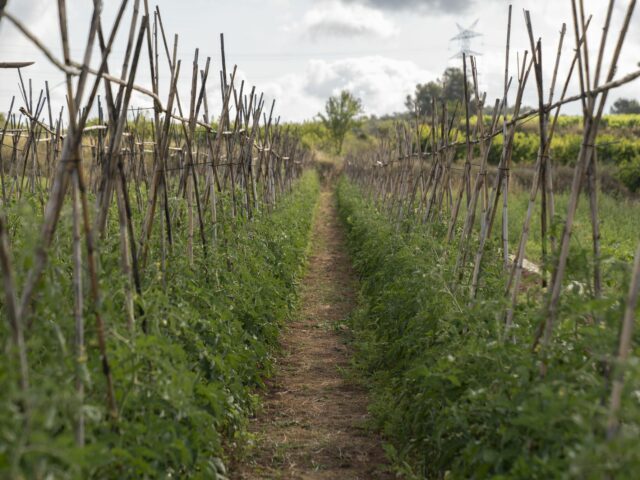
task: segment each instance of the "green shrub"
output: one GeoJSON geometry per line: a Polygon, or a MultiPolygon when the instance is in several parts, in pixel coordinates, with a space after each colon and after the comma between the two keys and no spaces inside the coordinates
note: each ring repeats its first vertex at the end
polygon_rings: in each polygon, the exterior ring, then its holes
{"type": "Polygon", "coordinates": [[[628,160],[622,161],[618,167],[617,177],[631,192],[638,192],[640,189],[640,155],[628,160]]]}
{"type": "MultiPolygon", "coordinates": [[[[617,164],[630,160],[640,155],[640,140],[611,134],[603,134],[598,137],[597,152],[599,161],[604,163],[617,164]]],[[[551,146],[551,158],[555,165],[574,165],[579,155],[583,139],[581,134],[573,133],[554,135],[551,146]]],[[[539,136],[535,133],[515,132],[512,157],[512,163],[532,164],[536,162],[539,144],[539,136]]],[[[489,163],[495,165],[499,163],[503,147],[504,138],[500,135],[494,138],[489,156],[489,163]]]]}
{"type": "Polygon", "coordinates": [[[618,129],[632,128],[636,128],[640,127],[640,114],[614,114],[610,115],[603,115],[603,124],[608,127],[618,129]]]}
{"type": "MultiPolygon", "coordinates": [[[[505,341],[502,314],[505,308],[503,271],[496,244],[492,241],[487,250],[482,286],[476,302],[469,306],[469,286],[452,273],[456,260],[455,244],[448,247],[443,237],[446,230],[437,224],[421,227],[414,220],[411,233],[400,233],[386,217],[364,200],[358,189],[343,178],[338,189],[339,208],[348,230],[348,243],[362,283],[362,308],[351,318],[358,352],[357,363],[372,389],[372,408],[377,424],[390,443],[387,449],[397,468],[411,478],[483,479],[614,478],[633,478],[640,467],[637,433],[640,428],[640,407],[633,393],[640,387],[640,369],[636,361],[626,365],[626,383],[622,410],[625,421],[615,442],[605,442],[607,383],[602,374],[602,362],[615,347],[629,270],[628,262],[609,260],[605,277],[610,288],[600,303],[588,302],[576,292],[564,294],[555,337],[547,353],[548,374],[542,379],[539,373],[539,354],[531,352],[531,340],[541,318],[539,301],[533,290],[519,303],[512,341],[505,341]],[[590,319],[594,310],[602,315],[602,323],[596,326],[590,319]]],[[[576,280],[588,283],[587,248],[572,244],[571,270],[576,280]]]]}
{"type": "MultiPolygon", "coordinates": [[[[160,263],[150,263],[145,272],[141,303],[149,326],[147,334],[129,332],[124,318],[123,283],[119,262],[118,235],[108,235],[101,251],[101,284],[105,299],[101,311],[108,330],[108,348],[120,417],[115,425],[108,420],[105,405],[105,390],[90,304],[85,312],[87,331],[87,362],[84,376],[85,398],[81,405],[74,391],[75,366],[69,243],[69,211],[64,212],[49,266],[32,313],[34,325],[27,338],[30,364],[29,417],[19,408],[21,395],[18,389],[14,362],[0,363],[0,478],[218,478],[223,471],[225,452],[243,440],[248,415],[256,408],[255,390],[270,371],[272,356],[280,328],[295,302],[295,287],[307,247],[318,191],[317,175],[308,172],[271,214],[264,213],[231,231],[228,219],[222,222],[216,251],[205,257],[196,246],[194,266],[190,264],[186,255],[186,226],[175,225],[173,250],[163,274],[160,263]],[[73,423],[80,408],[84,411],[86,426],[86,447],[75,447],[73,423]]],[[[15,208],[8,219],[16,233],[13,242],[15,263],[23,267],[31,262],[37,222],[23,220],[36,216],[39,209],[36,203],[15,208]]],[[[160,234],[153,236],[151,258],[159,258],[160,234]]],[[[2,339],[10,336],[4,321],[0,326],[2,339]]],[[[112,215],[111,231],[117,231],[117,215],[112,215]]]]}

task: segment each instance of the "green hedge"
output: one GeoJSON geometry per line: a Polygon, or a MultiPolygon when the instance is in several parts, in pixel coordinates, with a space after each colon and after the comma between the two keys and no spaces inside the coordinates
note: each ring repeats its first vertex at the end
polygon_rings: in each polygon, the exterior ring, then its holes
{"type": "MultiPolygon", "coordinates": [[[[630,161],[634,158],[640,156],[640,139],[622,137],[610,134],[600,134],[597,143],[598,160],[602,162],[616,165],[630,161]]],[[[578,157],[583,137],[579,134],[565,134],[556,136],[552,140],[551,154],[553,162],[557,165],[574,165],[578,157]]],[[[539,137],[535,134],[516,132],[514,139],[514,143],[512,161],[516,163],[532,164],[536,161],[539,143],[539,137]]],[[[503,136],[498,136],[493,141],[489,156],[489,163],[496,165],[499,163],[503,147],[503,136]]]]}
{"type": "MultiPolygon", "coordinates": [[[[632,131],[640,126],[640,114],[611,114],[602,116],[601,123],[602,128],[628,129],[632,131]]],[[[558,118],[557,128],[562,135],[565,129],[580,128],[583,122],[583,117],[580,115],[560,115],[558,118]]],[[[527,120],[521,124],[521,128],[532,131],[537,131],[538,127],[537,117],[532,117],[532,120],[527,120]]],[[[491,115],[484,114],[484,122],[487,127],[491,125],[491,115]]],[[[477,118],[475,115],[470,117],[470,125],[475,126],[477,122],[477,118]]],[[[462,118],[459,123],[459,126],[463,131],[465,122],[462,118]]],[[[509,119],[513,117],[509,116],[509,119]]]]}
{"type": "MultiPolygon", "coordinates": [[[[622,312],[622,302],[629,266],[623,262],[610,261],[606,277],[613,287],[607,298],[596,305],[573,291],[564,295],[554,343],[548,353],[548,375],[540,380],[538,356],[529,349],[539,319],[539,306],[533,294],[523,299],[516,316],[515,342],[503,341],[504,279],[499,259],[489,254],[478,302],[468,307],[468,285],[459,283],[451,270],[456,260],[455,249],[448,250],[443,239],[447,226],[431,225],[428,229],[414,225],[411,234],[402,234],[370,204],[364,201],[357,188],[343,178],[338,189],[339,210],[348,230],[348,240],[354,262],[362,282],[363,307],[350,321],[356,338],[358,364],[372,390],[372,410],[377,424],[390,442],[387,451],[407,478],[494,479],[605,478],[634,478],[640,468],[639,432],[640,428],[640,406],[635,393],[640,386],[640,370],[635,360],[628,367],[622,412],[624,424],[616,441],[605,443],[606,402],[609,390],[602,374],[602,358],[614,351],[622,312]],[[590,319],[592,309],[602,313],[603,323],[596,327],[590,319]]],[[[572,254],[572,271],[588,276],[588,270],[576,264],[586,251],[572,254]]]]}
{"type": "MultiPolygon", "coordinates": [[[[88,361],[84,375],[86,398],[82,407],[85,413],[87,446],[75,448],[73,428],[75,415],[80,406],[74,392],[73,323],[70,286],[71,268],[67,246],[70,227],[67,210],[59,229],[60,238],[38,296],[28,341],[32,385],[29,393],[30,421],[20,408],[15,365],[3,361],[0,365],[0,478],[222,478],[224,452],[242,440],[249,414],[254,410],[258,398],[252,393],[270,371],[271,359],[281,325],[295,303],[296,284],[307,247],[319,189],[316,173],[307,173],[272,214],[263,214],[234,231],[223,227],[217,251],[205,259],[197,246],[195,266],[190,266],[185,251],[185,226],[176,225],[173,254],[169,258],[164,288],[159,263],[151,263],[146,272],[142,303],[150,330],[145,336],[138,327],[134,337],[128,332],[123,313],[122,281],[119,267],[117,234],[107,238],[101,250],[101,283],[105,297],[102,312],[108,331],[108,346],[120,416],[115,426],[106,419],[104,378],[101,373],[91,312],[86,310],[88,361]]],[[[29,265],[34,225],[19,218],[30,208],[24,206],[11,214],[12,221],[22,225],[13,244],[18,266],[29,265]]],[[[0,328],[2,339],[10,337],[5,321],[0,328]]],[[[155,257],[160,242],[156,236],[155,257]]]]}
{"type": "Polygon", "coordinates": [[[616,177],[632,192],[637,193],[640,189],[640,154],[631,159],[626,160],[620,163],[616,177]]]}

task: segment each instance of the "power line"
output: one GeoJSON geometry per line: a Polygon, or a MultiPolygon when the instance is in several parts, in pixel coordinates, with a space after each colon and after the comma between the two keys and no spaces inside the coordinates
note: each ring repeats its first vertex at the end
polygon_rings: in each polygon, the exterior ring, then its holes
{"type": "Polygon", "coordinates": [[[453,56],[450,58],[460,58],[464,55],[467,57],[472,56],[476,57],[482,54],[471,49],[471,40],[483,35],[483,34],[474,30],[478,23],[479,19],[477,19],[467,28],[463,28],[458,22],[456,25],[459,31],[458,34],[451,38],[450,41],[454,41],[459,43],[459,51],[453,56]]]}

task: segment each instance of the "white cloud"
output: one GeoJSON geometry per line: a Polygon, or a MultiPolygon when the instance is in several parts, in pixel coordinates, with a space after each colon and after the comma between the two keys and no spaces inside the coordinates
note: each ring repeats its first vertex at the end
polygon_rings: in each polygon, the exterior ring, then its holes
{"type": "Polygon", "coordinates": [[[297,27],[304,34],[314,39],[327,36],[338,37],[372,36],[384,38],[388,38],[398,33],[398,29],[381,11],[358,4],[344,4],[336,0],[318,3],[304,15],[301,25],[297,27]]]}
{"type": "Polygon", "coordinates": [[[345,89],[350,91],[362,100],[366,114],[384,115],[403,110],[406,95],[413,92],[416,84],[434,79],[436,75],[418,67],[415,63],[378,56],[367,56],[333,61],[317,60],[309,60],[303,73],[287,75],[274,82],[264,85],[266,94],[271,98],[275,97],[279,103],[278,110],[286,120],[299,120],[311,117],[321,111],[327,98],[345,89]]]}
{"type": "Polygon", "coordinates": [[[409,9],[423,14],[429,10],[432,12],[450,12],[459,13],[468,9],[474,4],[474,0],[343,0],[347,3],[354,3],[369,4],[382,9],[398,10],[399,9],[409,9]]]}
{"type": "MultiPolygon", "coordinates": [[[[478,28],[484,35],[472,47],[484,54],[477,59],[480,87],[488,92],[487,106],[502,95],[507,12],[507,0],[310,0],[248,0],[241,2],[216,2],[196,0],[203,13],[195,18],[175,0],[154,0],[161,6],[168,34],[180,32],[179,54],[183,60],[180,88],[183,107],[188,104],[193,48],[201,46],[201,58],[212,56],[208,95],[210,115],[214,118],[220,111],[218,32],[225,32],[227,43],[227,65],[229,69],[236,61],[243,70],[237,78],[246,78],[249,86],[254,84],[271,98],[277,98],[276,113],[288,120],[310,118],[322,110],[327,97],[343,88],[351,89],[362,98],[368,113],[377,115],[404,110],[404,96],[412,92],[416,83],[429,81],[440,75],[448,64],[461,67],[460,60],[448,60],[458,46],[449,43],[457,21],[466,25],[479,16],[478,28]],[[456,4],[473,4],[473,8],[464,11],[462,19],[445,8],[456,4]],[[313,31],[318,42],[309,41],[313,31]]],[[[521,9],[531,9],[535,37],[543,38],[545,90],[549,87],[561,22],[566,20],[568,28],[558,79],[558,92],[566,75],[575,44],[570,3],[547,0],[520,0],[514,2],[510,74],[516,71],[516,54],[530,48],[521,9]]],[[[65,104],[64,77],[7,20],[0,21],[0,58],[6,61],[33,60],[37,63],[22,72],[26,79],[32,77],[35,98],[48,79],[55,111],[65,104]]],[[[62,57],[57,18],[57,2],[49,0],[9,0],[7,9],[26,22],[58,57],[62,57]]],[[[85,0],[67,0],[71,38],[71,53],[76,61],[82,58],[93,3],[85,0]]],[[[637,69],[640,34],[637,9],[631,21],[627,43],[623,49],[616,78],[637,69]]],[[[587,14],[594,13],[589,40],[592,57],[596,56],[608,2],[589,2],[587,14]]],[[[0,70],[0,111],[6,111],[13,95],[18,94],[16,70],[0,70]]],[[[111,70],[119,71],[124,53],[132,4],[131,0],[109,64],[111,70]]],[[[603,67],[608,72],[610,58],[628,2],[617,2],[603,67]]],[[[621,96],[640,97],[639,81],[612,91],[609,97],[612,101],[621,96]]],[[[149,69],[144,46],[136,83],[149,87],[149,69]]],[[[530,75],[525,98],[525,104],[536,105],[535,76],[530,75]]],[[[166,101],[169,76],[162,51],[161,98],[166,101]]],[[[105,26],[109,28],[119,2],[104,2],[105,26]]],[[[152,105],[148,98],[135,95],[132,104],[142,106],[152,105]]],[[[579,101],[566,106],[565,113],[580,113],[579,101]]],[[[567,95],[577,94],[579,85],[574,77],[567,95]]],[[[515,92],[515,80],[509,94],[512,103],[515,92]]],[[[100,58],[96,50],[93,60],[94,67],[100,58]]]]}

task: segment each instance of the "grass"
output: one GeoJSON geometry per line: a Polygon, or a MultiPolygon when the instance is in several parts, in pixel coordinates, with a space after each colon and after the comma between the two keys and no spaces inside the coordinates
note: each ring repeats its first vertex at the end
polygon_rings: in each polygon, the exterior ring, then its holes
{"type": "MultiPolygon", "coordinates": [[[[601,240],[601,250],[604,258],[612,258],[631,262],[640,237],[640,201],[629,198],[615,198],[604,193],[599,196],[599,209],[601,240]]],[[[523,190],[518,189],[509,195],[509,235],[512,248],[516,247],[522,232],[522,226],[528,205],[529,194],[523,190]]],[[[588,197],[583,193],[580,200],[574,226],[573,242],[576,247],[591,248],[592,238],[589,203],[588,197]]],[[[541,260],[540,196],[538,196],[532,219],[530,234],[526,249],[526,257],[535,263],[541,260]]],[[[556,214],[553,230],[558,237],[561,235],[565,216],[568,197],[568,193],[562,193],[555,196],[556,214]]],[[[503,218],[499,217],[496,221],[495,232],[501,231],[503,218]]]]}

